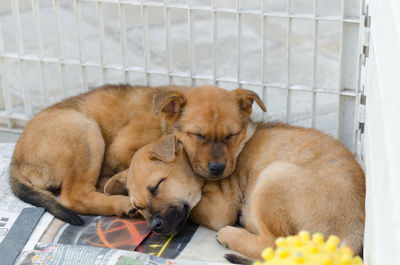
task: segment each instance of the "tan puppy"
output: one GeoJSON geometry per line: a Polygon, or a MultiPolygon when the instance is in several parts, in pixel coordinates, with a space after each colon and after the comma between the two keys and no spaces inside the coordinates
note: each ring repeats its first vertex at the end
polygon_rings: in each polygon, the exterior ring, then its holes
{"type": "Polygon", "coordinates": [[[184,93],[168,92],[163,95],[158,95],[155,99],[155,113],[162,112],[162,116],[171,123],[174,123],[172,130],[184,145],[191,167],[196,174],[207,179],[221,179],[230,176],[235,168],[237,157],[245,144],[254,132],[254,127],[249,125],[253,102],[255,101],[263,111],[267,111],[263,103],[256,93],[243,89],[238,89],[231,91],[213,87],[203,87],[200,89],[192,89],[184,93]]]}
{"type": "Polygon", "coordinates": [[[196,152],[192,152],[193,166],[199,174],[205,177],[215,178],[229,175],[233,170],[237,154],[248,133],[249,111],[254,100],[264,107],[257,95],[250,91],[239,89],[232,92],[214,87],[185,88],[181,87],[162,87],[154,88],[117,85],[118,86],[105,86],[84,94],[67,99],[44,110],[35,116],[27,125],[16,145],[10,169],[10,180],[13,191],[21,199],[34,205],[41,206],[57,217],[72,224],[78,225],[84,223],[75,212],[83,214],[118,215],[131,215],[132,206],[126,196],[106,196],[96,191],[95,187],[100,173],[110,176],[129,167],[130,160],[137,149],[156,140],[163,134],[182,131],[182,136],[189,150],[196,150],[201,147],[207,155],[197,156],[196,152]],[[218,139],[211,135],[206,135],[209,125],[214,126],[217,121],[218,139]],[[225,102],[214,111],[214,103],[223,97],[225,102]],[[59,203],[51,191],[61,190],[59,203]],[[220,111],[229,124],[221,122],[220,111]],[[212,142],[208,142],[209,137],[214,137],[212,142]],[[228,143],[223,145],[219,139],[228,143]]]}
{"type": "Polygon", "coordinates": [[[200,224],[218,231],[217,238],[220,243],[251,258],[259,258],[263,248],[274,245],[275,238],[295,234],[302,230],[313,232],[321,232],[326,235],[334,234],[342,239],[343,244],[352,248],[359,254],[363,245],[365,181],[364,174],[350,152],[337,140],[316,130],[280,124],[265,124],[261,123],[256,125],[256,132],[244,147],[238,159],[237,166],[231,177],[217,181],[207,181],[201,190],[201,178],[197,178],[188,165],[190,160],[182,149],[181,143],[173,136],[165,136],[160,140],[139,150],[133,157],[128,174],[108,183],[105,188],[108,192],[118,181],[122,183],[126,182],[132,203],[146,219],[150,228],[159,233],[168,235],[178,231],[191,210],[191,219],[200,224]],[[233,227],[240,213],[239,221],[243,228],[233,227]]]}

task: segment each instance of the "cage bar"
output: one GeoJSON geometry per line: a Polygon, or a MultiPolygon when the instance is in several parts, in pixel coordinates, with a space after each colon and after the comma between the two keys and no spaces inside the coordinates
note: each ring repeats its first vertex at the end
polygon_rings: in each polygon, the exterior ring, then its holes
{"type": "MultiPolygon", "coordinates": [[[[40,22],[40,16],[38,0],[33,0],[31,1],[32,7],[32,11],[34,19],[35,27],[35,33],[37,40],[37,44],[36,42],[38,53],[39,59],[43,58],[43,47],[42,32],[40,22]]],[[[39,85],[41,89],[43,97],[44,105],[45,106],[49,105],[49,98],[48,89],[45,76],[44,75],[44,69],[43,62],[40,60],[38,61],[39,67],[40,79],[40,83],[39,85]]]]}
{"type": "Polygon", "coordinates": [[[40,15],[39,4],[38,0],[33,0],[31,1],[32,5],[32,12],[35,23],[36,44],[38,52],[39,60],[38,59],[40,78],[40,85],[39,83],[42,93],[44,106],[48,106],[50,104],[49,93],[47,82],[44,72],[44,63],[42,60],[44,55],[43,52],[42,28],[40,24],[40,15]]]}
{"type": "Polygon", "coordinates": [[[212,23],[213,27],[212,30],[212,48],[212,57],[213,75],[213,80],[214,84],[218,86],[217,76],[216,71],[217,73],[216,58],[216,41],[217,31],[216,18],[215,20],[216,14],[215,4],[214,0],[211,0],[212,16],[212,23]]]}
{"type": "Polygon", "coordinates": [[[369,27],[366,15],[368,14],[368,8],[366,5],[367,0],[361,0],[361,6],[359,12],[360,21],[359,26],[359,39],[358,54],[359,54],[357,62],[358,75],[357,79],[357,83],[355,93],[355,101],[356,103],[354,107],[355,109],[355,114],[353,136],[353,142],[352,151],[356,153],[356,157],[361,161],[363,161],[362,153],[360,149],[361,149],[363,142],[361,138],[360,131],[358,130],[359,126],[359,121],[358,117],[359,113],[361,95],[360,94],[364,88],[363,88],[361,72],[361,66],[365,66],[365,62],[366,58],[364,56],[362,38],[363,37],[362,32],[363,28],[368,26],[369,27]]]}
{"type": "MultiPolygon", "coordinates": [[[[0,60],[0,70],[2,91],[5,107],[5,112],[2,116],[6,118],[7,122],[7,128],[3,128],[8,130],[12,129],[12,121],[10,117],[8,116],[11,114],[11,110],[12,106],[10,93],[7,83],[5,79],[6,77],[5,70],[3,66],[3,62],[4,61],[0,60]]],[[[0,24],[0,53],[4,53],[4,48],[3,39],[2,28],[0,24]]]]}
{"type": "Polygon", "coordinates": [[[65,66],[63,60],[64,62],[64,53],[62,35],[63,37],[60,22],[60,16],[59,11],[60,5],[59,0],[53,0],[53,9],[55,21],[56,28],[57,44],[58,63],[60,70],[61,83],[63,87],[63,97],[66,97],[68,92],[67,91],[64,75],[65,75],[65,66]]]}
{"type": "Polygon", "coordinates": [[[145,81],[145,85],[149,85],[149,81],[148,64],[148,37],[147,39],[148,32],[147,34],[148,26],[146,11],[144,3],[145,5],[145,0],[141,0],[141,6],[140,4],[141,12],[142,34],[143,47],[144,65],[145,81]]]}
{"type": "Polygon", "coordinates": [[[121,3],[121,1],[120,0],[118,6],[120,33],[121,50],[122,60],[122,66],[124,73],[124,81],[125,83],[129,83],[129,77],[127,69],[126,71],[127,65],[126,60],[127,56],[126,53],[127,48],[126,25],[126,19],[125,4],[121,3]]]}
{"type": "MultiPolygon", "coordinates": [[[[345,25],[343,21],[344,20],[345,12],[345,1],[341,0],[341,16],[342,20],[341,25],[340,39],[339,62],[340,71],[339,72],[339,77],[338,81],[339,83],[338,88],[339,86],[339,92],[343,90],[344,90],[344,79],[342,67],[343,67],[344,45],[344,29],[345,25]]],[[[340,126],[342,122],[343,117],[342,116],[342,97],[340,93],[338,95],[338,107],[337,122],[338,126],[337,131],[337,138],[341,140],[342,134],[342,126],[340,126]]]]}
{"type": "Polygon", "coordinates": [[[317,13],[317,0],[313,0],[313,12],[314,16],[313,27],[313,48],[312,69],[312,76],[311,80],[312,96],[312,127],[315,128],[316,124],[316,88],[317,70],[316,72],[318,59],[317,60],[318,52],[318,27],[319,25],[317,19],[316,21],[317,13]]]}
{"type": "MultiPolygon", "coordinates": [[[[88,0],[96,8],[93,18],[94,23],[89,25],[96,31],[99,39],[94,42],[99,48],[99,59],[93,59],[84,52],[83,33],[82,27],[92,22],[81,16],[91,11],[78,0],[68,3],[51,0],[54,15],[56,42],[56,54],[44,55],[46,51],[42,37],[44,26],[40,24],[42,16],[38,0],[31,0],[34,20],[37,52],[24,51],[23,34],[21,27],[21,19],[17,0],[11,0],[12,9],[10,13],[14,21],[16,46],[16,51],[4,49],[0,51],[0,59],[5,109],[0,115],[6,117],[11,123],[17,119],[28,120],[32,115],[32,105],[27,84],[23,81],[20,88],[23,93],[8,90],[6,63],[15,60],[19,66],[20,75],[25,78],[27,70],[24,65],[37,62],[39,66],[40,80],[39,88],[43,91],[44,104],[49,105],[49,77],[44,70],[47,65],[55,64],[60,70],[64,96],[70,95],[69,88],[66,84],[66,71],[68,67],[79,69],[76,74],[81,86],[81,91],[88,91],[88,70],[96,68],[101,70],[96,83],[105,83],[109,80],[114,80],[112,73],[121,73],[120,82],[138,82],[150,86],[157,76],[158,84],[163,80],[172,84],[177,80],[188,80],[192,84],[210,83],[231,88],[236,87],[250,87],[261,91],[261,97],[266,103],[270,88],[274,91],[281,90],[286,104],[286,122],[293,123],[295,118],[294,111],[298,108],[292,93],[301,91],[312,94],[311,120],[311,126],[318,126],[318,96],[325,94],[338,96],[337,126],[331,133],[340,139],[343,137],[344,111],[349,112],[348,105],[343,103],[343,99],[354,98],[356,103],[358,90],[350,90],[344,85],[346,77],[343,72],[348,59],[344,58],[347,46],[346,30],[348,26],[360,25],[360,19],[354,15],[346,17],[347,0],[341,0],[341,10],[332,16],[318,12],[318,0],[313,1],[313,11],[308,14],[297,13],[293,0],[287,0],[285,12],[266,9],[267,1],[261,1],[261,8],[253,9],[241,8],[239,0],[229,3],[212,0],[206,5],[198,5],[189,0],[183,1],[170,1],[88,0]],[[338,83],[328,87],[319,87],[319,32],[322,26],[320,22],[336,22],[340,25],[339,62],[340,69],[338,83]],[[312,34],[312,59],[311,84],[298,84],[295,79],[293,53],[296,47],[297,40],[293,39],[296,33],[296,19],[308,21],[313,25],[312,34]],[[277,37],[283,50],[282,55],[285,60],[286,73],[283,79],[276,82],[267,79],[266,71],[271,59],[267,53],[270,44],[269,19],[286,19],[282,35],[277,37]],[[246,44],[243,40],[248,37],[246,31],[251,23],[259,23],[257,18],[261,18],[261,25],[257,24],[256,35],[261,27],[261,49],[253,49],[254,54],[260,55],[260,77],[245,79],[245,64],[240,62],[246,57],[246,44]],[[222,63],[217,54],[223,32],[218,32],[217,25],[228,16],[227,23],[231,22],[236,28],[232,29],[233,34],[238,34],[233,39],[232,51],[236,48],[231,59],[236,56],[231,75],[221,74],[222,63]],[[178,22],[188,27],[185,31],[185,50],[190,49],[184,63],[189,67],[188,71],[175,71],[176,60],[171,45],[177,43],[172,39],[176,21],[172,17],[174,10],[185,10],[188,18],[178,22]],[[72,39],[65,36],[67,30],[62,30],[61,18],[65,15],[64,5],[71,7],[71,14],[76,24],[78,54],[77,58],[64,58],[64,42],[72,39]],[[213,26],[209,31],[210,38],[202,42],[211,47],[212,51],[203,62],[211,71],[204,72],[198,70],[197,54],[198,34],[201,23],[209,23],[213,26]],[[131,30],[142,36],[140,42],[144,50],[137,53],[144,59],[143,65],[129,65],[128,58],[131,30]],[[166,50],[165,57],[153,50],[152,34],[153,26],[165,31],[165,37],[161,37],[162,51],[166,50]],[[108,54],[105,50],[111,37],[116,51],[121,51],[122,61],[113,64],[105,60],[108,54]],[[104,24],[108,19],[104,4],[114,5],[118,11],[115,17],[118,26],[106,29],[104,24]],[[129,6],[136,6],[141,16],[132,26],[127,13],[129,6]],[[18,113],[18,109],[13,109],[11,91],[14,97],[23,99],[24,114],[18,113]],[[153,7],[161,10],[163,16],[157,24],[149,21],[153,7]],[[154,56],[163,60],[160,68],[151,67],[154,56]],[[247,22],[247,16],[257,17],[256,21],[247,22]],[[115,34],[109,30],[119,30],[121,35],[115,34]],[[144,76],[142,81],[130,77],[144,76]],[[338,84],[339,90],[331,89],[338,84]],[[281,42],[281,36],[287,38],[281,42]]],[[[356,139],[356,134],[353,139],[354,147],[356,139]]]]}
{"type": "Polygon", "coordinates": [[[99,41],[99,45],[100,55],[99,53],[100,59],[100,64],[102,72],[102,83],[106,83],[108,82],[107,73],[107,68],[105,67],[104,58],[104,41],[105,43],[104,36],[104,29],[103,10],[103,6],[101,1],[96,1],[97,24],[98,29],[99,41]]]}
{"type": "Polygon", "coordinates": [[[291,86],[290,77],[291,55],[290,57],[291,51],[291,39],[290,41],[291,35],[292,18],[291,15],[291,0],[287,0],[287,12],[288,16],[287,33],[287,88],[286,109],[287,113],[286,114],[286,122],[290,124],[291,108],[291,101],[292,103],[291,96],[291,86]]]}
{"type": "Polygon", "coordinates": [[[25,74],[23,62],[20,58],[24,53],[24,48],[22,34],[20,14],[19,6],[18,1],[11,1],[11,4],[14,22],[16,42],[19,57],[18,55],[17,61],[18,60],[19,73],[21,77],[22,94],[23,102],[24,114],[25,112],[26,117],[28,117],[32,115],[32,108],[29,95],[29,91],[26,85],[25,74]]]}
{"type": "Polygon", "coordinates": [[[193,37],[192,34],[193,30],[192,15],[192,10],[190,4],[190,0],[187,0],[187,6],[188,28],[188,43],[189,51],[188,55],[189,57],[188,59],[190,67],[189,71],[190,81],[190,85],[194,86],[193,71],[194,66],[193,63],[193,52],[194,54],[192,41],[193,37]]]}
{"type": "Polygon", "coordinates": [[[169,38],[170,32],[170,24],[171,24],[170,20],[169,11],[169,7],[167,7],[165,0],[164,3],[164,7],[163,11],[164,15],[164,29],[166,33],[165,35],[166,55],[166,72],[168,76],[168,80],[169,86],[172,82],[172,79],[170,73],[171,73],[170,66],[170,42],[169,38]]]}
{"type": "Polygon", "coordinates": [[[84,55],[82,47],[82,39],[81,18],[81,4],[80,0],[74,0],[74,12],[76,25],[78,46],[79,62],[81,74],[81,82],[82,92],[86,92],[88,89],[88,83],[86,66],[84,64],[84,55]]]}
{"type": "MultiPolygon", "coordinates": [[[[262,12],[261,23],[261,57],[260,55],[261,61],[261,70],[260,74],[261,74],[260,78],[262,85],[262,98],[263,102],[267,102],[267,86],[265,86],[265,73],[264,75],[265,61],[266,58],[265,53],[265,27],[265,23],[266,17],[264,16],[265,6],[265,0],[261,1],[261,8],[262,12]]],[[[267,120],[268,115],[266,115],[263,111],[262,116],[262,120],[267,120]]]]}
{"type": "Polygon", "coordinates": [[[237,35],[236,42],[236,78],[239,85],[240,83],[240,67],[241,63],[240,59],[241,55],[241,49],[240,45],[241,35],[241,25],[242,27],[241,20],[241,16],[239,10],[240,9],[239,4],[239,0],[236,0],[236,31],[237,35]]]}

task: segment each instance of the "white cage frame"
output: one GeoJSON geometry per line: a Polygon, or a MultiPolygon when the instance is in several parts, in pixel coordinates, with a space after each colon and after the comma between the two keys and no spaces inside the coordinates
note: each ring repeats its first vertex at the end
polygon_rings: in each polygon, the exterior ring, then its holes
{"type": "MultiPolygon", "coordinates": [[[[154,82],[154,76],[162,77],[164,83],[176,83],[176,79],[185,79],[185,85],[213,84],[223,87],[248,87],[255,88],[267,103],[267,89],[280,89],[286,91],[286,113],[284,121],[291,123],[293,101],[292,95],[298,91],[311,94],[311,127],[316,127],[317,113],[317,96],[324,94],[337,96],[336,132],[330,132],[337,138],[345,142],[351,151],[360,152],[360,135],[358,114],[359,106],[359,71],[363,50],[360,44],[362,42],[363,10],[358,0],[355,7],[350,5],[348,0],[340,0],[340,13],[334,16],[319,14],[318,5],[321,0],[308,0],[312,7],[312,12],[305,14],[294,11],[294,0],[286,0],[286,11],[282,12],[268,10],[268,2],[264,0],[260,2],[258,9],[244,7],[246,2],[242,0],[236,0],[225,6],[214,0],[156,0],[152,1],[140,0],[73,0],[75,25],[77,33],[78,58],[69,58],[65,57],[63,32],[60,21],[60,10],[61,0],[51,0],[56,30],[56,55],[45,55],[41,15],[40,0],[29,0],[34,24],[36,43],[36,52],[25,51],[20,11],[20,0],[10,0],[10,4],[13,21],[16,50],[12,51],[6,50],[0,27],[0,75],[4,108],[0,110],[0,130],[19,133],[25,122],[40,109],[49,105],[60,98],[52,99],[49,95],[49,77],[44,71],[47,64],[56,65],[60,74],[62,90],[61,98],[71,95],[68,90],[66,70],[70,65],[80,68],[79,81],[80,90],[73,93],[88,91],[92,84],[88,80],[88,68],[95,67],[102,70],[97,84],[110,82],[108,72],[113,71],[123,72],[123,76],[118,82],[131,83],[130,73],[143,74],[142,85],[152,85],[160,83],[154,82]],[[317,86],[317,74],[319,24],[323,22],[337,22],[340,28],[339,55],[338,63],[339,68],[336,89],[326,89],[317,86]],[[271,82],[265,78],[266,60],[265,41],[266,21],[270,18],[278,18],[286,21],[286,60],[285,65],[287,79],[283,82],[271,82]],[[293,21],[304,20],[312,22],[312,50],[311,83],[304,85],[291,81],[293,21]],[[241,65],[243,16],[261,17],[261,43],[258,79],[249,80],[240,76],[244,69],[241,65]],[[193,39],[194,16],[195,12],[209,12],[212,26],[211,55],[212,69],[210,73],[200,73],[195,71],[193,39]],[[235,75],[229,77],[219,75],[218,46],[218,19],[223,13],[235,17],[235,75]],[[174,71],[171,66],[171,13],[174,9],[186,12],[188,44],[188,71],[174,71]],[[165,35],[165,56],[162,68],[156,69],[149,66],[151,49],[148,36],[149,32],[148,9],[157,9],[162,10],[165,35]],[[120,39],[119,47],[122,61],[118,64],[106,62],[104,51],[105,47],[104,8],[106,4],[116,5],[118,9],[120,39]],[[143,66],[130,65],[127,61],[128,40],[127,35],[126,10],[130,5],[140,9],[141,23],[141,33],[143,52],[143,66]],[[96,22],[98,33],[99,60],[92,60],[85,57],[81,24],[83,23],[82,12],[82,3],[92,3],[96,8],[96,22]],[[33,63],[38,65],[38,86],[43,94],[43,104],[37,109],[33,108],[31,92],[28,85],[26,64],[33,63]],[[12,89],[7,81],[12,78],[5,63],[9,59],[18,65],[17,70],[21,79],[21,104],[17,107],[13,106],[12,97],[12,89]],[[352,120],[352,139],[348,141],[348,134],[343,137],[344,109],[341,102],[346,98],[350,98],[354,108],[352,120]],[[347,27],[357,28],[359,36],[355,38],[358,42],[349,42],[347,27]],[[356,75],[353,80],[354,87],[347,87],[347,64],[352,75],[356,75]],[[347,59],[350,54],[357,54],[351,60],[347,59]]],[[[263,115],[263,119],[269,119],[263,115]]]]}

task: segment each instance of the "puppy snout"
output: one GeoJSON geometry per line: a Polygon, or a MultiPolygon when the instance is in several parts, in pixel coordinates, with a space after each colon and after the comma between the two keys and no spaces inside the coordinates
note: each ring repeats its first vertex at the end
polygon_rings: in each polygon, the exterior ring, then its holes
{"type": "Polygon", "coordinates": [[[217,163],[213,162],[208,165],[209,172],[214,175],[220,175],[224,172],[225,168],[225,164],[223,163],[217,163]]]}
{"type": "Polygon", "coordinates": [[[190,209],[189,205],[185,202],[183,202],[182,205],[168,207],[165,211],[160,212],[155,215],[147,220],[148,226],[151,230],[160,235],[165,236],[169,236],[177,232],[182,229],[190,213],[190,209]]]}
{"type": "Polygon", "coordinates": [[[149,226],[149,228],[153,231],[158,232],[162,227],[162,219],[159,217],[155,217],[151,222],[149,226]]]}

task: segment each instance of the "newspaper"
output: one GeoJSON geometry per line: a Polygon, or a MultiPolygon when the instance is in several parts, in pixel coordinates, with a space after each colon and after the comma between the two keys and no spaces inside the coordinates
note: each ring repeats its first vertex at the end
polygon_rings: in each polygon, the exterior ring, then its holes
{"type": "Polygon", "coordinates": [[[81,216],[85,222],[85,226],[75,226],[55,220],[49,227],[46,232],[40,240],[41,243],[51,244],[74,245],[78,245],[92,247],[100,247],[124,250],[131,250],[160,257],[166,259],[189,260],[197,260],[213,262],[227,262],[224,258],[225,253],[232,252],[219,245],[215,239],[215,231],[199,226],[189,221],[179,233],[169,237],[164,237],[150,232],[145,221],[139,218],[133,219],[123,219],[114,217],[94,216],[81,216]]]}
{"type": "Polygon", "coordinates": [[[9,183],[9,167],[11,160],[12,155],[15,144],[10,144],[0,143],[0,202],[0,210],[10,212],[17,213],[21,212],[23,208],[32,207],[32,205],[26,203],[20,200],[14,196],[11,190],[9,183]]]}
{"type": "Polygon", "coordinates": [[[3,241],[6,235],[16,220],[19,214],[20,213],[16,213],[0,210],[0,243],[3,241]]]}
{"type": "Polygon", "coordinates": [[[85,265],[89,264],[94,265],[222,265],[223,263],[182,260],[176,260],[166,259],[137,252],[122,250],[109,249],[96,247],[92,247],[72,245],[44,244],[38,244],[33,251],[25,252],[21,255],[15,265],[29,265],[33,264],[48,265],[85,265]]]}
{"type": "MultiPolygon", "coordinates": [[[[221,246],[215,241],[215,231],[188,222],[179,234],[169,237],[162,237],[150,232],[143,219],[122,219],[114,217],[94,216],[81,216],[85,222],[85,226],[73,226],[65,223],[46,212],[41,218],[23,249],[17,264],[80,264],[89,265],[93,264],[122,265],[127,264],[140,265],[170,264],[207,265],[228,263],[224,258],[224,254],[233,252],[221,246]]],[[[0,245],[24,208],[32,207],[32,205],[25,203],[14,196],[9,185],[9,170],[14,144],[0,144],[0,245]]]]}

